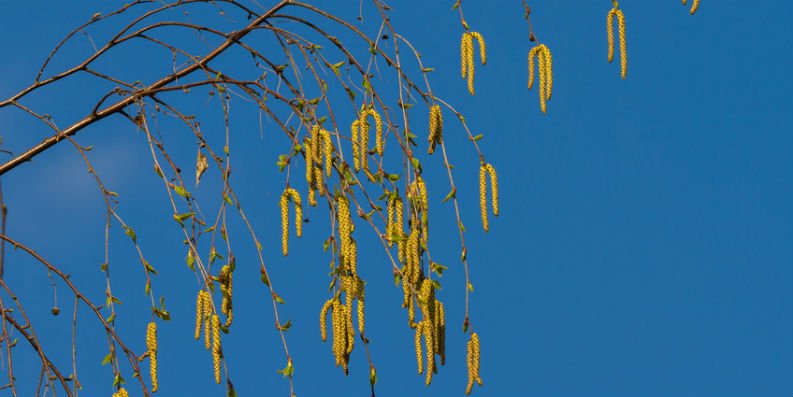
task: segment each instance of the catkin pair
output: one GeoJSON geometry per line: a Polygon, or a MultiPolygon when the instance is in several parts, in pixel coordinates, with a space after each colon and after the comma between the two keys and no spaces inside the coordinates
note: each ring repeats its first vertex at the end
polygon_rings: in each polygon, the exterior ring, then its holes
{"type": "Polygon", "coordinates": [[[479,373],[480,357],[480,344],[478,335],[474,332],[472,332],[470,339],[467,344],[467,358],[468,380],[466,391],[466,395],[470,394],[474,383],[475,382],[481,386],[483,382],[482,381],[479,373]]]}
{"type": "Polygon", "coordinates": [[[539,72],[539,94],[541,111],[546,114],[547,106],[546,102],[551,99],[553,86],[553,64],[551,52],[545,44],[538,44],[529,51],[528,60],[528,89],[532,90],[535,78],[535,63],[534,59],[536,56],[539,72]]]}
{"type": "Polygon", "coordinates": [[[483,227],[485,232],[489,231],[489,224],[487,206],[487,188],[486,180],[488,175],[490,176],[491,188],[492,208],[494,216],[499,216],[498,193],[498,184],[496,172],[493,166],[488,163],[482,163],[480,167],[479,179],[480,197],[480,209],[483,227]]]}
{"type": "Polygon", "coordinates": [[[618,7],[618,3],[614,0],[614,7],[609,12],[607,16],[607,23],[608,59],[609,64],[613,61],[615,44],[613,30],[613,19],[616,17],[618,24],[619,43],[620,53],[621,77],[624,81],[627,75],[627,52],[626,35],[625,20],[623,12],[618,7]]]}
{"type": "Polygon", "coordinates": [[[428,139],[429,143],[428,154],[433,154],[435,149],[436,145],[442,142],[442,135],[443,121],[442,116],[441,109],[439,105],[435,104],[436,105],[431,106],[429,116],[429,134],[428,139]]]}
{"type": "Polygon", "coordinates": [[[288,204],[290,200],[295,203],[295,226],[297,237],[302,237],[302,231],[303,218],[302,207],[302,201],[298,192],[294,189],[288,186],[283,193],[280,199],[281,220],[282,226],[282,251],[284,256],[288,256],[288,238],[289,234],[288,229],[289,224],[288,215],[289,215],[288,204]]]}
{"type": "Polygon", "coordinates": [[[318,189],[320,197],[325,195],[325,184],[322,177],[323,169],[323,157],[324,159],[324,172],[327,177],[332,176],[332,163],[333,145],[330,136],[330,132],[319,127],[319,125],[313,125],[310,136],[304,139],[303,144],[305,150],[306,170],[306,179],[308,187],[308,202],[310,206],[317,206],[316,195],[318,189]]]}
{"type": "Polygon", "coordinates": [[[474,96],[474,73],[475,75],[473,48],[473,39],[476,39],[479,44],[480,52],[480,57],[482,65],[486,65],[487,58],[486,55],[486,46],[482,35],[478,32],[471,32],[467,31],[463,33],[461,40],[461,74],[463,78],[467,78],[468,89],[470,94],[474,96]]]}
{"type": "Polygon", "coordinates": [[[157,353],[158,349],[157,336],[157,326],[155,322],[150,322],[147,327],[146,340],[146,344],[150,362],[150,376],[152,387],[152,392],[156,392],[158,389],[157,366],[157,353]]]}
{"type": "Polygon", "coordinates": [[[199,290],[196,300],[196,309],[195,332],[194,336],[196,340],[200,340],[202,324],[203,325],[205,337],[205,346],[208,351],[210,348],[210,317],[212,313],[211,305],[212,306],[210,294],[204,290],[199,290]]]}
{"type": "Polygon", "coordinates": [[[353,163],[356,173],[362,169],[368,171],[368,151],[369,133],[370,125],[367,117],[371,116],[375,123],[375,149],[377,154],[383,156],[384,147],[383,126],[381,115],[372,107],[362,107],[359,117],[351,125],[351,137],[353,153],[353,163]]]}
{"type": "MultiPolygon", "coordinates": [[[[699,4],[699,0],[693,0],[692,5],[690,10],[690,14],[692,15],[697,11],[699,4]]],[[[682,4],[685,5],[687,4],[687,0],[682,0],[682,4]]]]}

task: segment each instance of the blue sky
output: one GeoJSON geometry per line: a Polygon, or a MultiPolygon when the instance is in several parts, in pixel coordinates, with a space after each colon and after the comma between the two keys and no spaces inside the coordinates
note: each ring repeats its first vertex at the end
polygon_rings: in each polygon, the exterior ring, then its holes
{"type": "MultiPolygon", "coordinates": [[[[444,135],[455,171],[475,291],[471,296],[472,321],[482,340],[482,377],[486,385],[473,395],[602,396],[789,396],[793,390],[793,82],[793,2],[774,0],[751,6],[745,2],[704,0],[694,17],[678,1],[621,3],[627,22],[629,79],[619,79],[619,65],[606,63],[605,17],[612,2],[531,2],[534,32],[554,55],[554,93],[546,116],[539,111],[536,91],[526,90],[526,55],[530,47],[520,2],[463,2],[467,22],[488,41],[488,66],[477,65],[476,96],[470,97],[459,75],[460,22],[449,1],[393,2],[392,23],[421,53],[424,64],[436,68],[430,75],[433,91],[465,114],[473,132],[485,134],[480,146],[500,177],[501,214],[486,235],[481,231],[478,207],[478,159],[462,129],[447,111],[444,135]]],[[[295,323],[288,334],[298,396],[367,396],[367,359],[358,345],[347,378],[334,366],[330,347],[319,340],[317,315],[327,295],[329,257],[321,251],[327,231],[326,210],[312,207],[302,240],[292,239],[289,258],[280,255],[278,198],[285,182],[274,164],[288,140],[266,121],[239,99],[232,103],[233,184],[262,238],[273,283],[287,302],[281,314],[295,323]]],[[[136,231],[143,251],[160,273],[152,288],[165,297],[174,320],[161,325],[160,395],[223,396],[224,388],[213,384],[210,355],[191,337],[197,279],[184,264],[185,250],[161,183],[153,172],[144,134],[116,116],[77,134],[80,144],[96,146],[90,157],[107,184],[122,197],[119,211],[136,231]]],[[[428,389],[416,373],[411,331],[384,252],[366,227],[358,233],[361,272],[367,283],[367,327],[378,376],[377,395],[463,396],[465,384],[465,338],[461,331],[465,284],[452,206],[440,203],[449,188],[440,157],[422,157],[431,198],[432,256],[450,268],[441,279],[448,318],[447,362],[428,389]]],[[[3,190],[9,211],[8,232],[60,265],[95,301],[103,302],[103,203],[74,148],[64,143],[2,177],[3,190]]],[[[285,364],[267,293],[259,281],[255,250],[237,219],[228,233],[236,239],[235,325],[222,343],[239,396],[288,394],[288,383],[274,371],[285,364]]],[[[4,99],[28,85],[46,54],[68,31],[96,13],[113,9],[109,1],[51,2],[4,3],[1,14],[0,98],[4,99]]],[[[19,296],[56,363],[70,368],[72,301],[61,282],[58,287],[62,316],[51,317],[52,291],[45,272],[20,252],[7,251],[6,280],[19,296]]],[[[122,300],[117,325],[135,351],[142,351],[150,306],[143,294],[143,273],[132,246],[117,225],[112,229],[111,260],[114,293],[122,300]]],[[[110,88],[77,78],[22,101],[64,126],[88,113],[95,99],[110,88]]],[[[86,395],[111,395],[112,372],[99,364],[108,350],[99,326],[82,307],[78,335],[78,372],[86,395]]],[[[99,65],[135,80],[150,81],[172,61],[167,53],[134,43],[99,65]]],[[[0,108],[1,148],[17,152],[50,134],[19,111],[0,108]]],[[[180,125],[163,119],[162,135],[184,169],[192,169],[196,144],[180,125]]],[[[181,103],[203,117],[202,126],[210,139],[222,140],[222,121],[215,102],[202,96],[181,103]]],[[[218,204],[219,172],[211,169],[195,193],[209,218],[218,204]]],[[[15,357],[22,391],[35,384],[37,359],[22,345],[15,357]]],[[[79,36],[49,70],[61,70],[92,51],[87,39],[79,36]]],[[[359,4],[316,3],[354,21],[359,4]]],[[[199,54],[211,44],[166,31],[162,37],[182,40],[199,54]]],[[[394,86],[393,73],[381,61],[375,85],[394,86]]],[[[379,25],[370,8],[359,27],[374,35],[379,25]]],[[[235,67],[243,52],[219,59],[217,65],[235,67]]],[[[115,26],[103,25],[92,36],[99,43],[115,26]]],[[[228,29],[245,18],[233,14],[218,26],[228,29]]],[[[196,21],[212,15],[209,8],[195,7],[196,21]]],[[[349,41],[359,54],[367,50],[361,43],[349,41]]],[[[413,126],[423,138],[424,118],[413,126]]],[[[406,67],[417,67],[405,53],[406,67]]]]}

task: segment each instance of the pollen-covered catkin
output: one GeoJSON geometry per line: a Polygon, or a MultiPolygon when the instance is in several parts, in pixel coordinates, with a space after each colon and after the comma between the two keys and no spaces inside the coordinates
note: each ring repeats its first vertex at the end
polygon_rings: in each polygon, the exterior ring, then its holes
{"type": "Polygon", "coordinates": [[[205,347],[208,351],[211,346],[211,326],[212,304],[212,298],[209,292],[204,291],[203,297],[204,301],[202,305],[203,311],[204,335],[204,341],[205,347]]]}
{"type": "Polygon", "coordinates": [[[322,307],[320,314],[320,324],[321,338],[324,343],[327,339],[327,315],[333,304],[333,299],[328,299],[330,300],[326,301],[322,307]]]}
{"type": "Polygon", "coordinates": [[[352,122],[351,127],[351,136],[353,159],[353,163],[354,169],[357,173],[360,169],[360,152],[361,150],[359,146],[360,120],[357,119],[352,122]]]}
{"type": "Polygon", "coordinates": [[[288,228],[289,224],[288,213],[288,191],[284,191],[280,198],[279,204],[281,213],[282,235],[282,252],[284,256],[288,256],[288,228]]]}
{"type": "Polygon", "coordinates": [[[395,201],[393,198],[389,198],[387,205],[387,212],[386,235],[386,239],[389,247],[393,247],[393,240],[395,233],[395,225],[394,221],[395,209],[395,201]]]}
{"type": "Polygon", "coordinates": [[[445,360],[446,356],[445,351],[445,333],[446,329],[445,312],[444,305],[440,301],[436,300],[435,303],[435,314],[436,328],[435,326],[436,334],[436,345],[437,349],[435,353],[440,356],[440,361],[441,365],[445,365],[445,360]]]}
{"type": "Polygon", "coordinates": [[[422,332],[424,324],[423,320],[417,324],[415,331],[414,345],[416,352],[416,356],[418,368],[418,374],[422,374],[424,369],[423,360],[423,355],[421,343],[422,332]]]}
{"type": "Polygon", "coordinates": [[[623,81],[627,75],[627,54],[626,33],[625,20],[624,15],[621,10],[618,10],[617,16],[620,46],[621,75],[623,81]]]}
{"type": "Polygon", "coordinates": [[[479,182],[480,198],[479,200],[481,217],[484,231],[486,232],[489,231],[489,225],[487,208],[486,181],[487,173],[486,166],[483,162],[480,167],[479,178],[479,182]]]}
{"type": "Polygon", "coordinates": [[[339,226],[339,230],[340,248],[342,256],[346,258],[350,256],[351,235],[352,229],[352,224],[349,205],[349,200],[344,196],[340,196],[338,199],[338,205],[337,214],[339,226]]]}
{"type": "MultiPolygon", "coordinates": [[[[384,148],[383,125],[381,116],[374,108],[370,108],[362,113],[362,119],[370,115],[375,122],[375,137],[376,151],[378,155],[382,156],[384,148]]],[[[364,146],[365,150],[368,150],[368,147],[364,146]]]]}
{"type": "MultiPolygon", "coordinates": [[[[693,0],[692,5],[690,10],[690,14],[693,15],[697,11],[699,4],[699,0],[693,0]]],[[[687,4],[687,0],[683,0],[681,4],[685,5],[687,4]]]]}
{"type": "Polygon", "coordinates": [[[620,51],[621,78],[625,79],[627,75],[627,50],[626,35],[625,20],[623,12],[618,7],[616,1],[614,7],[610,10],[607,16],[607,23],[608,59],[609,63],[613,61],[614,53],[613,19],[616,17],[618,26],[618,30],[620,51]]]}
{"type": "Polygon", "coordinates": [[[220,384],[221,379],[220,374],[220,328],[219,319],[216,314],[211,316],[212,328],[212,354],[213,360],[214,378],[216,383],[220,384]]]}
{"type": "Polygon", "coordinates": [[[199,340],[200,336],[204,313],[203,310],[204,299],[203,295],[205,291],[199,289],[196,300],[196,310],[195,327],[195,331],[194,335],[196,340],[199,340]]]}
{"type": "Polygon", "coordinates": [[[430,385],[433,373],[437,371],[435,364],[434,343],[434,329],[432,322],[428,319],[421,320],[424,324],[422,331],[425,341],[426,357],[427,363],[425,384],[430,385]]]}
{"type": "Polygon", "coordinates": [[[472,49],[472,37],[465,32],[464,32],[461,38],[461,77],[466,78],[468,74],[469,57],[471,57],[472,49]]]}
{"type": "Polygon", "coordinates": [[[370,125],[366,118],[366,114],[363,110],[360,117],[359,129],[360,137],[360,159],[361,169],[368,171],[369,147],[369,135],[370,125]]]}
{"type": "Polygon", "coordinates": [[[358,278],[357,283],[356,293],[357,299],[357,308],[358,330],[361,335],[365,334],[364,333],[365,325],[365,299],[364,282],[358,278]]]}
{"type": "Polygon", "coordinates": [[[486,65],[487,61],[486,49],[486,45],[483,36],[478,32],[470,32],[470,35],[477,40],[480,50],[480,58],[482,65],[486,65]]]}
{"type": "Polygon", "coordinates": [[[121,387],[118,391],[113,394],[112,397],[129,397],[129,395],[125,388],[121,387]]]}
{"type": "Polygon", "coordinates": [[[499,199],[498,190],[498,182],[496,173],[495,169],[490,163],[486,164],[486,168],[490,178],[491,186],[491,195],[493,215],[498,217],[499,213],[499,207],[498,203],[499,199]]]}
{"type": "Polygon", "coordinates": [[[331,318],[332,334],[333,338],[332,345],[332,349],[335,357],[336,365],[337,366],[341,365],[344,359],[343,357],[345,353],[347,344],[346,339],[346,335],[344,314],[341,302],[338,299],[334,299],[332,306],[331,318]]]}
{"type": "Polygon", "coordinates": [[[429,116],[429,134],[428,139],[429,143],[428,154],[433,154],[437,143],[441,143],[442,139],[442,135],[443,121],[442,116],[441,109],[439,105],[435,104],[436,105],[431,106],[429,116]]]}
{"type": "Polygon", "coordinates": [[[326,176],[331,178],[332,174],[333,146],[329,131],[325,130],[321,130],[321,136],[323,144],[324,165],[326,176]]]}
{"type": "Polygon", "coordinates": [[[357,244],[354,239],[350,239],[347,261],[347,268],[352,275],[357,275],[357,244]]]}
{"type": "Polygon", "coordinates": [[[398,258],[400,262],[405,262],[405,252],[404,231],[404,209],[402,200],[398,195],[394,202],[395,214],[395,218],[394,231],[398,236],[398,258]]]}
{"type": "Polygon", "coordinates": [[[295,223],[296,233],[297,237],[302,237],[303,213],[301,196],[299,194],[296,189],[291,188],[287,188],[289,196],[295,205],[295,223]]]}
{"type": "Polygon", "coordinates": [[[146,343],[150,361],[150,375],[152,387],[152,392],[156,392],[158,388],[157,369],[157,353],[158,349],[157,336],[157,326],[155,322],[150,322],[147,327],[146,339],[146,343]]]}

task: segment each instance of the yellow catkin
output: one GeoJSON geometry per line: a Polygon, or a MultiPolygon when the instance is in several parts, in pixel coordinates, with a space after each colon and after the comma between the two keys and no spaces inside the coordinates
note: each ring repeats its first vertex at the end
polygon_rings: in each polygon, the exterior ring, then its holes
{"type": "Polygon", "coordinates": [[[613,31],[613,20],[616,16],[618,26],[618,30],[620,51],[621,78],[625,79],[627,75],[627,50],[626,35],[625,20],[623,12],[618,8],[618,4],[614,1],[614,7],[609,12],[607,16],[607,22],[606,26],[607,30],[608,52],[608,62],[612,62],[614,57],[614,47],[615,45],[613,31]]]}
{"type": "Polygon", "coordinates": [[[627,68],[628,64],[627,57],[627,51],[626,34],[625,21],[624,14],[619,9],[616,15],[617,16],[619,36],[620,48],[621,74],[623,81],[627,75],[627,68]]]}
{"type": "Polygon", "coordinates": [[[434,330],[432,324],[432,322],[428,319],[421,321],[426,324],[422,327],[422,331],[425,341],[425,347],[427,364],[425,384],[430,385],[433,373],[437,371],[435,363],[434,344],[434,330]]]}
{"type": "Polygon", "coordinates": [[[386,238],[389,247],[393,247],[393,240],[395,232],[395,225],[394,221],[395,209],[395,201],[393,198],[389,198],[387,205],[387,213],[386,234],[386,238]]]}
{"type": "Polygon", "coordinates": [[[415,321],[415,301],[410,293],[410,289],[409,284],[406,282],[402,284],[405,291],[405,297],[408,309],[408,323],[410,328],[416,328],[417,325],[415,321]]]}
{"type": "Polygon", "coordinates": [[[113,394],[112,397],[129,397],[129,395],[127,391],[122,387],[118,390],[118,391],[113,394]]]}
{"type": "Polygon", "coordinates": [[[607,38],[608,50],[607,57],[609,64],[613,61],[615,49],[615,46],[613,30],[613,20],[616,12],[616,8],[612,8],[607,15],[606,27],[607,33],[607,38]]]}
{"type": "Polygon", "coordinates": [[[423,179],[419,176],[415,182],[417,187],[418,192],[418,196],[421,204],[421,208],[424,213],[428,213],[429,208],[428,207],[429,203],[427,190],[426,185],[423,179]]]}
{"type": "Polygon", "coordinates": [[[157,367],[157,353],[158,349],[157,336],[157,326],[155,322],[150,322],[147,327],[146,340],[146,344],[149,355],[150,363],[150,375],[152,387],[152,392],[156,392],[158,390],[157,367]]]}
{"type": "Polygon", "coordinates": [[[538,56],[537,61],[539,68],[539,93],[540,107],[542,112],[546,114],[547,108],[547,96],[546,92],[547,86],[547,70],[546,53],[542,47],[538,52],[538,56]]]}
{"type": "Polygon", "coordinates": [[[360,169],[360,153],[359,140],[360,120],[357,119],[352,122],[351,127],[351,138],[353,158],[353,163],[354,169],[357,173],[360,169]]]}
{"type": "Polygon", "coordinates": [[[330,134],[330,132],[326,130],[322,130],[321,134],[323,145],[324,166],[326,175],[327,177],[331,177],[332,175],[333,146],[330,134]]]}
{"type": "Polygon", "coordinates": [[[203,316],[204,314],[203,309],[204,299],[203,295],[205,291],[199,289],[196,300],[196,310],[195,327],[195,331],[194,335],[196,340],[200,339],[201,328],[203,321],[203,316]]]}
{"type": "Polygon", "coordinates": [[[356,294],[357,298],[357,310],[358,330],[361,335],[365,334],[364,333],[365,327],[365,301],[364,284],[362,280],[358,279],[357,282],[356,294]]]}
{"type": "Polygon", "coordinates": [[[464,32],[461,38],[461,43],[460,47],[461,55],[461,77],[466,79],[468,72],[468,61],[469,55],[472,51],[472,37],[466,32],[464,32]]]}
{"type": "Polygon", "coordinates": [[[483,36],[478,32],[470,32],[471,36],[476,39],[479,45],[480,53],[480,57],[481,63],[482,65],[486,65],[487,61],[486,49],[486,45],[483,36]]]}
{"type": "Polygon", "coordinates": [[[483,383],[481,379],[479,370],[480,366],[480,343],[479,338],[477,333],[472,333],[471,337],[473,352],[473,359],[472,361],[474,368],[475,381],[481,386],[483,383]]]}
{"type": "Polygon", "coordinates": [[[288,228],[289,224],[288,213],[288,192],[284,191],[280,198],[279,204],[281,213],[282,235],[282,252],[284,256],[288,256],[288,228]]]}
{"type": "Polygon", "coordinates": [[[489,163],[485,166],[489,175],[491,184],[491,195],[493,215],[498,217],[499,213],[499,207],[498,182],[496,173],[495,168],[489,163]]]}
{"type": "Polygon", "coordinates": [[[212,354],[213,360],[214,378],[216,383],[220,384],[221,380],[220,371],[220,358],[221,354],[220,345],[220,330],[219,317],[216,315],[212,315],[211,321],[212,323],[212,354]]]}
{"type": "Polygon", "coordinates": [[[435,149],[436,145],[442,141],[442,131],[443,123],[441,109],[439,105],[435,104],[430,108],[429,119],[429,134],[428,139],[429,143],[428,154],[433,154],[435,149]]]}
{"type": "Polygon", "coordinates": [[[354,328],[352,318],[352,309],[351,305],[342,305],[344,310],[346,338],[346,346],[345,355],[349,355],[353,350],[355,338],[354,337],[354,328]]]}
{"type": "MultiPolygon", "coordinates": [[[[361,114],[361,119],[365,119],[367,116],[371,116],[375,122],[375,137],[376,151],[381,157],[383,154],[384,147],[383,130],[383,126],[382,119],[379,113],[373,108],[365,109],[361,114]]],[[[365,151],[368,151],[368,133],[366,144],[363,143],[364,136],[362,133],[361,137],[362,141],[362,145],[365,151]]],[[[362,123],[366,123],[364,120],[362,123]]]]}
{"type": "Polygon", "coordinates": [[[407,247],[407,253],[406,253],[408,265],[409,282],[415,284],[418,280],[420,273],[419,269],[420,265],[420,253],[419,234],[418,227],[414,226],[411,230],[411,232],[408,238],[407,247]]]}
{"type": "Polygon", "coordinates": [[[328,299],[330,300],[326,301],[322,307],[320,314],[320,324],[321,338],[324,343],[327,339],[327,315],[329,311],[333,304],[333,299],[328,299]]]}
{"type": "Polygon", "coordinates": [[[479,202],[480,206],[480,210],[483,228],[485,232],[489,231],[489,225],[487,207],[486,182],[487,172],[487,168],[484,163],[480,165],[479,178],[479,184],[480,198],[479,202]]]}
{"type": "Polygon", "coordinates": [[[332,348],[335,358],[336,366],[342,365],[347,344],[346,339],[346,334],[343,309],[341,303],[338,299],[334,299],[332,306],[331,319],[333,341],[332,342],[332,348]]]}
{"type": "Polygon", "coordinates": [[[349,205],[349,200],[343,196],[338,197],[338,209],[337,214],[339,226],[339,236],[341,253],[344,258],[348,258],[350,256],[351,234],[352,230],[350,210],[349,205]]]}
{"type": "Polygon", "coordinates": [[[404,231],[404,210],[403,203],[400,197],[396,196],[394,203],[395,215],[394,231],[398,236],[398,258],[400,262],[405,262],[405,252],[404,231]]]}
{"type": "Polygon", "coordinates": [[[435,353],[439,355],[441,365],[445,365],[445,360],[446,356],[445,351],[445,337],[446,325],[444,304],[437,300],[435,302],[435,329],[436,333],[435,340],[435,353]]]}
{"type": "Polygon", "coordinates": [[[528,90],[532,90],[535,78],[535,68],[534,59],[540,49],[540,46],[535,46],[529,51],[528,60],[528,90]]]}
{"type": "MultiPolygon", "coordinates": [[[[699,0],[694,0],[691,7],[690,12],[691,15],[695,14],[699,6],[699,0]]],[[[681,4],[685,5],[687,4],[687,0],[683,0],[681,4]]]]}
{"type": "Polygon", "coordinates": [[[349,258],[348,265],[350,271],[352,275],[357,275],[357,243],[354,239],[350,239],[350,243],[349,258]]]}
{"type": "Polygon", "coordinates": [[[308,201],[310,206],[316,206],[317,204],[316,198],[315,165],[313,158],[314,151],[310,139],[304,139],[303,144],[304,144],[306,165],[306,178],[308,189],[308,201]]]}
{"type": "Polygon", "coordinates": [[[294,202],[295,206],[295,223],[296,233],[297,237],[302,237],[303,214],[302,201],[298,191],[292,188],[289,188],[288,191],[290,199],[294,202]]]}
{"type": "Polygon", "coordinates": [[[360,167],[364,170],[368,170],[369,142],[369,135],[370,125],[366,118],[366,111],[362,110],[360,117],[359,127],[360,153],[360,167]]]}
{"type": "Polygon", "coordinates": [[[543,44],[543,51],[545,55],[544,59],[545,63],[545,78],[545,90],[546,100],[550,100],[552,95],[553,85],[553,64],[552,55],[548,47],[543,44]]]}
{"type": "Polygon", "coordinates": [[[414,345],[416,352],[417,365],[418,369],[418,374],[422,374],[424,369],[423,360],[423,355],[421,343],[422,331],[424,323],[422,320],[416,327],[414,341],[414,345]]]}
{"type": "Polygon", "coordinates": [[[203,300],[204,298],[203,309],[204,337],[205,348],[209,350],[211,346],[211,321],[210,321],[212,313],[212,298],[209,292],[204,291],[203,300]]]}

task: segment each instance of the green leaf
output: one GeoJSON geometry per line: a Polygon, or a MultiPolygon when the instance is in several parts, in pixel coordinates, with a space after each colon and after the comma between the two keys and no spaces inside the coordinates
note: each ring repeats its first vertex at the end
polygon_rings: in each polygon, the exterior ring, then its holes
{"type": "Polygon", "coordinates": [[[122,227],[126,235],[130,237],[132,239],[133,243],[136,243],[136,235],[135,231],[131,228],[125,225],[122,226],[122,227]]]}
{"type": "Polygon", "coordinates": [[[115,376],[113,383],[113,387],[117,387],[118,386],[126,383],[122,376],[119,374],[115,376]]]}
{"type": "Polygon", "coordinates": [[[456,197],[456,187],[454,187],[445,197],[443,200],[444,203],[451,199],[456,197]]]}
{"type": "Polygon", "coordinates": [[[155,275],[158,275],[157,271],[155,269],[150,263],[145,260],[143,260],[143,263],[146,271],[155,275]]]}
{"type": "Polygon", "coordinates": [[[482,139],[483,138],[483,134],[479,134],[471,138],[474,141],[478,141],[482,139]]]}
{"type": "Polygon", "coordinates": [[[428,73],[433,71],[435,69],[430,67],[424,67],[426,68],[422,68],[422,72],[424,73],[428,73]]]}
{"type": "Polygon", "coordinates": [[[279,295],[274,292],[272,294],[273,298],[277,303],[281,304],[285,304],[285,302],[279,295]]]}
{"type": "Polygon", "coordinates": [[[287,331],[292,325],[291,319],[285,323],[280,325],[278,324],[276,324],[276,328],[280,331],[287,331]]]}
{"type": "Polygon", "coordinates": [[[112,358],[112,353],[108,353],[103,359],[101,363],[101,365],[105,365],[111,362],[112,358]]]}
{"type": "Polygon", "coordinates": [[[186,198],[190,197],[189,196],[189,192],[186,191],[182,186],[176,185],[174,187],[174,192],[180,196],[186,198]]]}
{"type": "Polygon", "coordinates": [[[467,288],[469,292],[474,292],[474,288],[472,284],[473,283],[468,282],[467,284],[467,288]]]}

